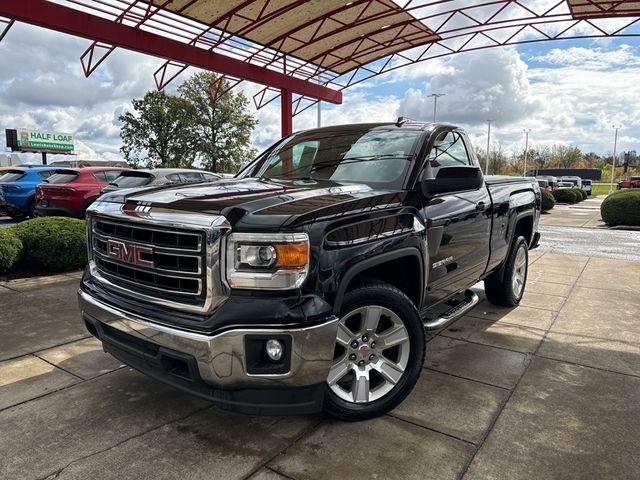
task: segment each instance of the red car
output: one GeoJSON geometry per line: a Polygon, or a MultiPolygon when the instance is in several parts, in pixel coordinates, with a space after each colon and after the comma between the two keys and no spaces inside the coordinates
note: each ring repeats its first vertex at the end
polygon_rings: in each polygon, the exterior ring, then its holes
{"type": "Polygon", "coordinates": [[[620,180],[618,184],[618,188],[619,190],[623,188],[640,188],[640,176],[631,176],[633,177],[622,179],[620,180]]]}
{"type": "Polygon", "coordinates": [[[45,181],[36,187],[36,202],[35,211],[38,216],[66,216],[80,218],[84,218],[87,207],[99,197],[103,188],[118,177],[126,169],[115,167],[87,167],[85,168],[73,168],[59,169],[45,181]]]}

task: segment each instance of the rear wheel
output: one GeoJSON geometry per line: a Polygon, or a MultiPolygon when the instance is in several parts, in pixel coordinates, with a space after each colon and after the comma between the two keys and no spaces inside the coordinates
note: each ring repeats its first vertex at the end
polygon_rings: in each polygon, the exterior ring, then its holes
{"type": "Polygon", "coordinates": [[[7,213],[7,215],[11,218],[16,221],[21,221],[25,219],[26,217],[27,216],[23,213],[22,212],[18,213],[7,213]]]}
{"type": "Polygon", "coordinates": [[[526,239],[521,236],[517,236],[514,240],[506,260],[502,277],[501,279],[497,271],[485,279],[485,293],[488,300],[493,304],[510,307],[517,306],[520,302],[524,293],[527,278],[528,268],[528,245],[526,239]]]}
{"type": "Polygon", "coordinates": [[[420,374],[424,360],[425,350],[424,329],[417,310],[409,298],[396,288],[383,282],[368,282],[346,294],[340,318],[333,363],[327,379],[325,402],[325,410],[334,417],[350,421],[363,420],[381,415],[396,407],[412,390],[420,374]]]}

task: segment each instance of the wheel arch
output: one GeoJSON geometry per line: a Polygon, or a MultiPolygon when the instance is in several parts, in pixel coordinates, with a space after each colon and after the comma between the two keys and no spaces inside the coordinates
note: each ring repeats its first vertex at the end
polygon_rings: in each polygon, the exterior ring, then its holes
{"type": "Polygon", "coordinates": [[[409,247],[377,255],[372,258],[363,260],[347,270],[343,277],[336,294],[333,307],[334,314],[339,314],[346,293],[360,278],[372,278],[386,282],[398,288],[410,298],[418,311],[421,306],[424,294],[424,264],[422,256],[419,250],[413,247],[409,247]]]}

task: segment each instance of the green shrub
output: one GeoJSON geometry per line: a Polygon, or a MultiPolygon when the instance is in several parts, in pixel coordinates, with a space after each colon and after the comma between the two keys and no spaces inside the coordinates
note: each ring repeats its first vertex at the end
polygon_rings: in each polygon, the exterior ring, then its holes
{"type": "Polygon", "coordinates": [[[557,202],[568,203],[572,204],[577,202],[577,197],[575,193],[570,189],[558,189],[553,192],[554,197],[557,202]]]}
{"type": "Polygon", "coordinates": [[[587,199],[588,198],[586,194],[582,189],[578,188],[572,188],[571,191],[572,189],[575,193],[578,200],[576,201],[580,202],[587,199]]]}
{"type": "Polygon", "coordinates": [[[569,189],[573,192],[573,196],[576,197],[576,203],[580,202],[585,199],[582,196],[582,189],[580,188],[573,188],[569,189]]]}
{"type": "Polygon", "coordinates": [[[0,272],[4,272],[10,269],[17,261],[20,257],[23,247],[21,241],[16,235],[13,228],[6,228],[4,229],[0,229],[0,272]]]}
{"type": "Polygon", "coordinates": [[[620,191],[608,196],[603,202],[601,206],[601,212],[602,218],[607,225],[612,226],[621,225],[636,226],[640,226],[640,190],[636,189],[628,189],[620,191]]]}
{"type": "Polygon", "coordinates": [[[541,208],[543,212],[546,212],[550,210],[554,207],[556,202],[554,196],[548,191],[544,189],[542,190],[541,191],[541,208]]]}
{"type": "Polygon", "coordinates": [[[87,261],[86,250],[86,222],[82,220],[59,217],[44,217],[25,221],[13,227],[17,236],[22,242],[25,258],[38,263],[45,267],[56,270],[72,270],[79,269],[85,266],[87,261]]]}

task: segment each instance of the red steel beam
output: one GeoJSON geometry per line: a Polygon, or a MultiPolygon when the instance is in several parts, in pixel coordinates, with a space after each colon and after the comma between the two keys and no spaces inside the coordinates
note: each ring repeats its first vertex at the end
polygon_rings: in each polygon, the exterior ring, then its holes
{"type": "Polygon", "coordinates": [[[184,63],[193,66],[280,89],[298,93],[304,96],[337,104],[342,103],[342,93],[338,91],[234,58],[180,42],[143,30],[132,27],[44,0],[23,0],[19,2],[0,2],[0,15],[16,20],[73,35],[110,44],[114,46],[184,63]]]}
{"type": "Polygon", "coordinates": [[[290,135],[293,131],[293,119],[292,96],[292,91],[284,89],[281,92],[281,133],[282,137],[290,135]]]}

